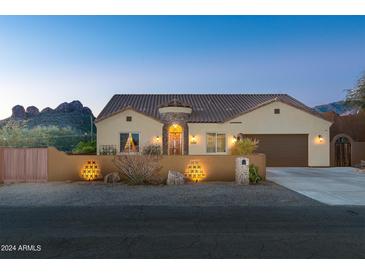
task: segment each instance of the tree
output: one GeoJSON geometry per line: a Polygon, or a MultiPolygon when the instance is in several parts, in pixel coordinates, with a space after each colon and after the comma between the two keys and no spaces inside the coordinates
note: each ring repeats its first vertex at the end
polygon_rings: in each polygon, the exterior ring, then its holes
{"type": "Polygon", "coordinates": [[[361,110],[365,110],[365,73],[358,81],[357,86],[354,88],[347,91],[346,100],[345,99],[346,104],[359,108],[361,110]]]}

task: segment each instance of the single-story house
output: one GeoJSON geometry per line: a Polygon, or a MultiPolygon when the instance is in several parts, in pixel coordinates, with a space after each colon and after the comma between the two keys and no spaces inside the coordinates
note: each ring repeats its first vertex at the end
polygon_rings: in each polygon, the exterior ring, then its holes
{"type": "Polygon", "coordinates": [[[332,122],[326,119],[319,113],[290,96],[286,94],[122,94],[113,96],[96,119],[95,123],[97,128],[97,148],[98,154],[122,153],[137,153],[142,151],[143,146],[150,144],[159,144],[162,148],[163,155],[222,155],[229,154],[231,147],[239,136],[245,136],[258,139],[260,143],[258,151],[266,154],[267,166],[330,166],[330,147],[329,130],[332,122]]]}

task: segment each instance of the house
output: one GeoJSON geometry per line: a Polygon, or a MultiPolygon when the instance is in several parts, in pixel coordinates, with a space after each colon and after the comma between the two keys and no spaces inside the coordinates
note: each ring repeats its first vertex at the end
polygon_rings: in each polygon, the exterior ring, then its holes
{"type": "Polygon", "coordinates": [[[330,166],[330,153],[329,130],[332,123],[317,112],[287,94],[122,94],[113,96],[96,119],[97,135],[97,146],[98,154],[123,153],[135,153],[141,152],[143,146],[150,144],[160,144],[164,155],[224,155],[230,153],[230,148],[239,134],[252,138],[257,138],[260,142],[258,151],[266,154],[267,166],[330,166]]]}
{"type": "Polygon", "coordinates": [[[365,111],[354,114],[341,116],[333,112],[327,112],[322,114],[334,123],[330,128],[330,159],[331,166],[352,166],[359,165],[361,161],[365,161],[365,111]]]}

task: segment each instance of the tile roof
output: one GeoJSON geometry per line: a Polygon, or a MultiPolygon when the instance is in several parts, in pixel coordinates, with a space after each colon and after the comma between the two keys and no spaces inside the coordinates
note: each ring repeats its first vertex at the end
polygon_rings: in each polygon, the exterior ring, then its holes
{"type": "Polygon", "coordinates": [[[179,102],[179,104],[188,105],[192,107],[192,112],[187,122],[196,123],[217,123],[224,122],[237,116],[255,109],[263,105],[276,101],[281,101],[310,113],[319,117],[325,119],[321,114],[292,97],[286,94],[118,94],[113,96],[98,116],[96,122],[102,120],[126,109],[131,109],[156,119],[160,121],[159,107],[168,104],[173,101],[179,102]]]}

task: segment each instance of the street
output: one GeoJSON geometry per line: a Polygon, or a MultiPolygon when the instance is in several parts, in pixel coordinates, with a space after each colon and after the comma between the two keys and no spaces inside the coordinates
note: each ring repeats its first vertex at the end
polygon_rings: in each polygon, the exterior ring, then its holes
{"type": "Polygon", "coordinates": [[[15,251],[0,251],[0,258],[365,258],[365,207],[333,206],[319,205],[317,206],[280,206],[276,207],[250,206],[207,206],[203,207],[193,206],[113,206],[9,207],[1,206],[0,211],[0,241],[3,250],[9,246],[15,246],[15,251]],[[28,245],[30,250],[18,250],[18,245],[28,245]],[[40,245],[42,250],[38,251],[31,250],[40,245]]]}

